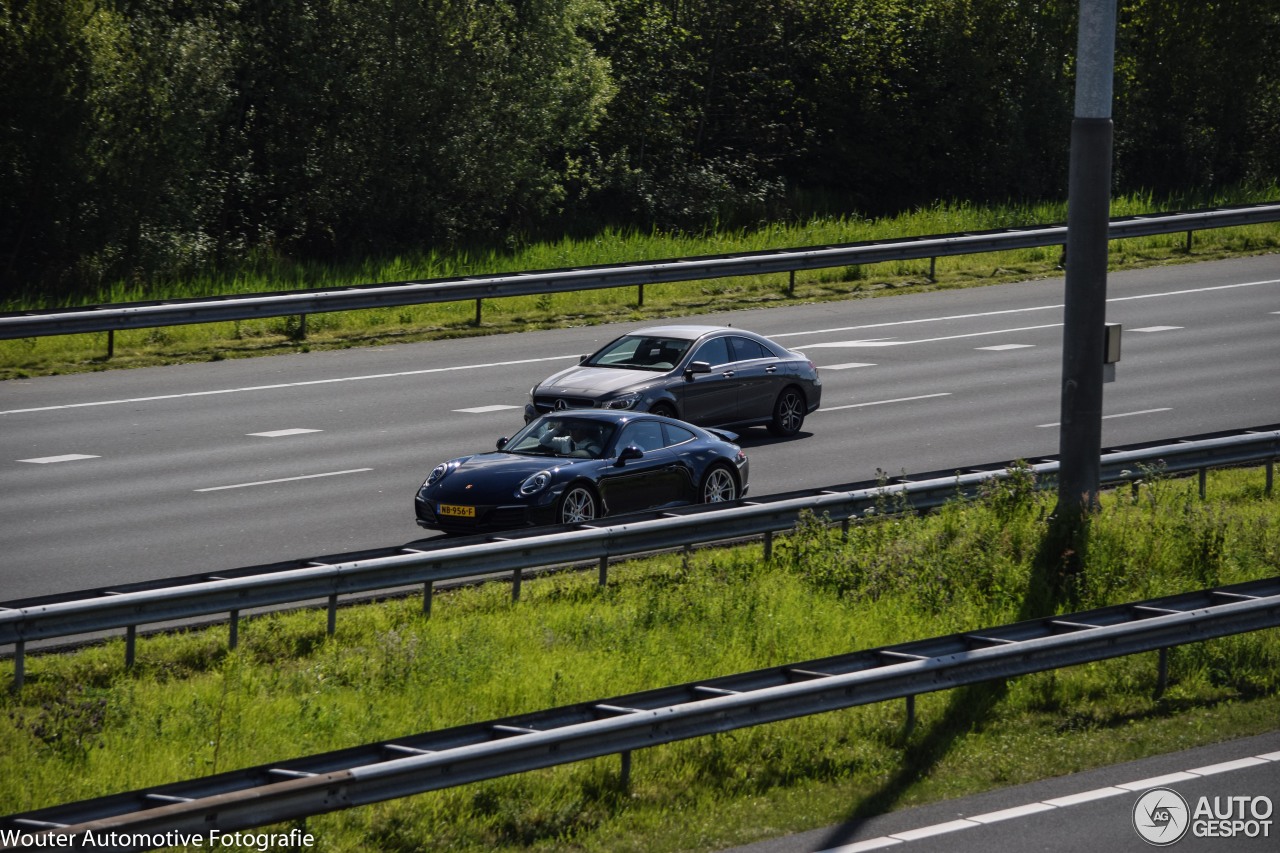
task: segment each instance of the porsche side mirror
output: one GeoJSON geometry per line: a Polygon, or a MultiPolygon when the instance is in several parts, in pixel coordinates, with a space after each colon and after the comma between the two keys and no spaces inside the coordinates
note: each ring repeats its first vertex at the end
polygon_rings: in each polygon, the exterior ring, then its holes
{"type": "Polygon", "coordinates": [[[688,365],[685,372],[686,377],[691,378],[695,375],[700,374],[707,374],[711,373],[711,366],[708,362],[700,361],[695,361],[688,365]]]}
{"type": "Polygon", "coordinates": [[[496,449],[501,450],[505,447],[509,440],[506,436],[498,438],[496,444],[496,449]]]}
{"type": "Polygon", "coordinates": [[[643,452],[638,446],[628,446],[619,453],[616,465],[620,466],[624,465],[628,460],[633,460],[643,458],[643,452]]]}

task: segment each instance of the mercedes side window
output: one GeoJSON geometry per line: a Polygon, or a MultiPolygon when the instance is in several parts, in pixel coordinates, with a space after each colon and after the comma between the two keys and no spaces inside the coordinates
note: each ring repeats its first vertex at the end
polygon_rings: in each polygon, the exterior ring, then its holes
{"type": "Polygon", "coordinates": [[[733,361],[743,361],[767,358],[776,358],[775,354],[757,342],[743,337],[734,336],[730,338],[734,356],[733,361]]]}
{"type": "Polygon", "coordinates": [[[707,363],[714,367],[726,364],[732,361],[726,337],[717,337],[707,341],[698,348],[691,361],[699,361],[707,363]]]}

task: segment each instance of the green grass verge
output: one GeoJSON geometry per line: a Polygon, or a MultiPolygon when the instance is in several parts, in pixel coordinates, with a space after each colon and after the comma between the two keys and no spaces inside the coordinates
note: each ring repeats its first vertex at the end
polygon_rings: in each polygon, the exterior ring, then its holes
{"type": "MultiPolygon", "coordinates": [[[[124,670],[122,642],[29,659],[25,688],[0,698],[0,802],[9,813],[421,732],[698,679],[1010,622],[1044,609],[1042,548],[1052,496],[1035,492],[1027,473],[970,504],[953,504],[924,518],[888,515],[852,526],[848,538],[813,518],[779,541],[769,565],[757,545],[657,558],[615,567],[604,590],[592,575],[558,575],[526,584],[521,603],[501,583],[444,593],[426,620],[416,599],[355,607],[340,613],[335,637],[326,637],[323,613],[298,613],[253,619],[242,627],[239,649],[227,651],[225,628],[141,640],[135,669],[124,670]]],[[[1135,656],[919,697],[915,730],[904,734],[904,703],[888,702],[637,751],[628,789],[619,784],[617,758],[599,759],[316,817],[305,822],[322,851],[501,850],[705,851],[897,808],[1272,729],[1280,715],[1280,631],[1270,630],[1177,648],[1170,653],[1170,687],[1157,699],[1155,654],[1135,656]]],[[[1196,482],[1151,476],[1136,495],[1108,494],[1078,548],[1086,572],[1051,607],[1061,612],[1271,576],[1280,564],[1280,497],[1264,495],[1264,472],[1254,469],[1211,473],[1208,500],[1199,500],[1196,482]]],[[[12,661],[4,661],[0,679],[12,679],[12,661]]]]}
{"type": "MultiPolygon", "coordinates": [[[[475,302],[318,314],[307,318],[304,338],[297,316],[117,332],[110,360],[106,333],[0,341],[0,379],[243,357],[701,314],[731,310],[976,286],[1062,275],[1058,247],[939,258],[931,280],[929,260],[843,267],[797,273],[794,294],[788,294],[788,275],[751,276],[646,286],[641,306],[638,287],[483,300],[481,324],[475,325],[475,302]]],[[[1066,221],[1065,204],[1015,205],[981,208],[965,204],[942,204],[883,220],[841,217],[698,237],[610,232],[587,239],[566,239],[505,252],[399,257],[340,267],[294,264],[278,258],[263,259],[232,274],[153,284],[118,283],[86,296],[80,304],[210,296],[618,263],[983,230],[1066,221]]],[[[1280,245],[1280,222],[1261,225],[1196,232],[1189,254],[1184,233],[1113,242],[1109,260],[1112,270],[1274,252],[1280,245]]],[[[1269,201],[1280,197],[1280,188],[1274,186],[1204,199],[1155,200],[1148,196],[1119,197],[1112,202],[1113,217],[1209,205],[1269,201]]],[[[49,307],[34,303],[3,306],[4,311],[49,307]]]]}

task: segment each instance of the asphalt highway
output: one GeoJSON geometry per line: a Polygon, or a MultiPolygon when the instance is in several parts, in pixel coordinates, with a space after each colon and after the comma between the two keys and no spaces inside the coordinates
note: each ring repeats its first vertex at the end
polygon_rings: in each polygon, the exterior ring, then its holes
{"type": "Polygon", "coordinates": [[[1189,749],[885,814],[737,848],[728,853],[859,853],[874,850],[891,850],[895,853],[989,853],[993,851],[1042,851],[1046,853],[1109,851],[1134,853],[1166,847],[1179,853],[1259,853],[1275,851],[1280,837],[1280,731],[1189,749]]]}
{"type": "MultiPolygon", "coordinates": [[[[0,391],[0,600],[402,544],[431,536],[414,525],[411,497],[436,462],[485,448],[519,428],[530,385],[623,332],[652,322],[604,326],[2,382],[0,391]]],[[[898,475],[1057,453],[1064,283],[1054,280],[680,318],[752,329],[809,355],[822,371],[824,402],[795,439],[776,440],[761,428],[744,432],[755,496],[869,479],[879,470],[898,475]]],[[[1105,393],[1104,443],[1116,445],[1280,421],[1280,255],[1163,267],[1110,275],[1108,320],[1124,325],[1123,357],[1105,393]]]]}

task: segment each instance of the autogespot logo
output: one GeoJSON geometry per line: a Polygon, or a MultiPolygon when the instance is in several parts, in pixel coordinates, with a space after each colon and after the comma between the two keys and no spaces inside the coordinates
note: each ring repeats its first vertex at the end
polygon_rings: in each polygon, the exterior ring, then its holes
{"type": "Polygon", "coordinates": [[[1143,793],[1134,804],[1132,816],[1134,828],[1143,840],[1155,846],[1169,846],[1180,840],[1187,832],[1190,814],[1186,800],[1177,792],[1167,788],[1154,788],[1143,793]]]}

